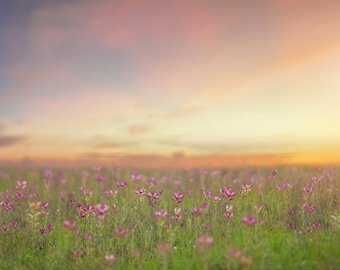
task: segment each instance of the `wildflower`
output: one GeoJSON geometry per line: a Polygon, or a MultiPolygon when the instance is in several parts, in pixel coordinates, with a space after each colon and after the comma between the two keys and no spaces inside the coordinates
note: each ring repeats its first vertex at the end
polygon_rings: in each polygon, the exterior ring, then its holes
{"type": "Polygon", "coordinates": [[[43,201],[41,202],[40,203],[40,208],[47,208],[49,204],[48,203],[48,202],[43,201]]]}
{"type": "Polygon", "coordinates": [[[76,226],[76,223],[74,221],[70,220],[67,220],[63,222],[63,224],[64,228],[65,228],[72,231],[75,230],[76,226]]]}
{"type": "Polygon", "coordinates": [[[126,188],[128,184],[126,181],[120,181],[117,183],[117,187],[122,188],[126,188]]]}
{"type": "Polygon", "coordinates": [[[46,233],[47,230],[45,228],[41,228],[43,229],[40,229],[40,233],[42,234],[46,233]]]}
{"type": "Polygon", "coordinates": [[[167,216],[168,212],[166,210],[160,209],[162,210],[158,210],[154,212],[154,215],[158,218],[164,217],[167,216]]]}
{"type": "Polygon", "coordinates": [[[311,232],[312,230],[312,226],[309,226],[309,225],[305,227],[306,232],[311,232]]]}
{"type": "Polygon", "coordinates": [[[233,248],[229,250],[228,249],[227,256],[231,258],[234,257],[240,257],[242,256],[242,252],[238,249],[237,248],[233,248]]]}
{"type": "Polygon", "coordinates": [[[143,188],[137,188],[135,191],[135,195],[144,196],[146,195],[146,189],[142,187],[143,188]]]}
{"type": "Polygon", "coordinates": [[[175,214],[179,214],[181,212],[181,208],[174,208],[174,212],[175,214]]]}
{"type": "Polygon", "coordinates": [[[322,225],[318,222],[314,222],[312,225],[314,229],[319,229],[321,226],[322,225]]]}
{"type": "Polygon", "coordinates": [[[99,183],[101,183],[105,181],[106,180],[106,176],[104,175],[97,175],[96,177],[96,181],[99,183]]]}
{"type": "Polygon", "coordinates": [[[48,224],[46,228],[47,231],[50,232],[54,230],[54,226],[52,224],[48,224]]]}
{"type": "Polygon", "coordinates": [[[179,191],[175,191],[172,195],[172,200],[174,200],[177,204],[182,202],[184,197],[182,193],[179,191]]]}
{"type": "Polygon", "coordinates": [[[115,233],[118,237],[123,238],[127,235],[130,234],[131,231],[130,230],[126,230],[120,227],[118,227],[117,229],[116,227],[115,233]]]}
{"type": "Polygon", "coordinates": [[[90,233],[86,233],[88,234],[85,234],[84,238],[90,240],[92,239],[92,234],[90,233]]]}
{"type": "Polygon", "coordinates": [[[248,214],[241,219],[241,222],[246,225],[250,227],[254,227],[254,225],[255,225],[262,222],[262,220],[258,219],[257,219],[250,213],[248,214]]]}
{"type": "Polygon", "coordinates": [[[218,196],[213,196],[213,200],[217,202],[221,200],[221,197],[217,195],[218,196]]]}
{"type": "Polygon", "coordinates": [[[177,214],[175,214],[172,216],[172,220],[173,218],[176,222],[177,221],[181,219],[181,216],[177,214]]]}
{"type": "Polygon", "coordinates": [[[312,194],[313,190],[313,187],[311,186],[309,187],[304,187],[302,190],[305,195],[309,195],[312,194]]]}
{"type": "Polygon", "coordinates": [[[224,215],[226,218],[230,218],[233,217],[233,213],[231,212],[225,212],[224,215]]]}
{"type": "Polygon", "coordinates": [[[201,208],[199,207],[194,207],[191,212],[191,213],[193,216],[197,216],[201,214],[202,212],[201,208]]]}
{"type": "Polygon", "coordinates": [[[203,202],[198,206],[203,209],[205,208],[208,208],[209,207],[209,203],[207,202],[203,202]]]}
{"type": "Polygon", "coordinates": [[[170,251],[170,245],[168,243],[164,242],[163,242],[159,244],[158,243],[157,248],[158,252],[162,253],[170,251]]]}
{"type": "Polygon", "coordinates": [[[272,168],[271,173],[274,178],[277,174],[278,172],[278,169],[273,169],[272,168]]]}
{"type": "Polygon", "coordinates": [[[67,206],[73,206],[75,202],[73,202],[75,201],[71,199],[67,202],[67,206]]]}
{"type": "Polygon", "coordinates": [[[242,194],[246,194],[252,190],[252,185],[249,183],[244,183],[242,186],[241,192],[242,194]]]}
{"type": "Polygon", "coordinates": [[[109,208],[105,203],[101,203],[97,205],[95,209],[98,216],[99,215],[103,215],[107,213],[109,208]]]}
{"type": "Polygon", "coordinates": [[[16,189],[20,189],[22,190],[26,188],[27,186],[27,182],[25,180],[21,179],[17,179],[16,184],[16,189]]]}
{"type": "Polygon", "coordinates": [[[76,250],[72,253],[76,256],[81,256],[83,254],[80,250],[76,250]]]}
{"type": "Polygon", "coordinates": [[[201,236],[197,238],[195,244],[196,242],[196,245],[199,249],[203,249],[210,248],[214,243],[213,239],[210,236],[206,235],[201,235],[201,236]]]}
{"type": "Polygon", "coordinates": [[[235,192],[229,187],[223,187],[225,188],[221,188],[220,191],[221,193],[224,197],[230,199],[228,200],[233,200],[235,196],[235,192]]]}
{"type": "Polygon", "coordinates": [[[104,256],[104,263],[107,264],[115,264],[116,262],[116,257],[112,254],[108,254],[104,256]]]}
{"type": "Polygon", "coordinates": [[[133,170],[131,172],[131,180],[134,181],[140,181],[141,180],[141,176],[137,171],[133,170]]]}
{"type": "Polygon", "coordinates": [[[12,220],[11,220],[9,224],[11,227],[16,228],[18,223],[16,222],[18,221],[12,220]]]}
{"type": "Polygon", "coordinates": [[[228,212],[232,211],[232,210],[234,206],[232,205],[227,204],[226,207],[225,207],[227,212],[230,211],[228,212]]]}

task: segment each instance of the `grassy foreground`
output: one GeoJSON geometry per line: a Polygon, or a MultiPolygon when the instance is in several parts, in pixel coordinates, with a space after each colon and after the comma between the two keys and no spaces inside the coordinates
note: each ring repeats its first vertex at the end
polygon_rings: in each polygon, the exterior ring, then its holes
{"type": "Polygon", "coordinates": [[[340,195],[339,167],[316,168],[285,167],[276,169],[262,168],[207,170],[203,169],[170,171],[154,170],[134,170],[127,168],[94,168],[57,170],[0,168],[0,269],[233,269],[340,269],[340,195]]]}

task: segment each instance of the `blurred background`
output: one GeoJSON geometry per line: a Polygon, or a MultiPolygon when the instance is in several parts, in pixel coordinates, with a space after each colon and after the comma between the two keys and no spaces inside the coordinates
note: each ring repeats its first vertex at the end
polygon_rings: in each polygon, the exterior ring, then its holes
{"type": "Polygon", "coordinates": [[[12,0],[0,2],[0,164],[40,164],[48,166],[74,164],[120,164],[145,167],[214,167],[246,165],[296,164],[340,164],[340,1],[294,0],[259,1],[179,0],[170,1],[148,0],[57,0],[12,0]]]}

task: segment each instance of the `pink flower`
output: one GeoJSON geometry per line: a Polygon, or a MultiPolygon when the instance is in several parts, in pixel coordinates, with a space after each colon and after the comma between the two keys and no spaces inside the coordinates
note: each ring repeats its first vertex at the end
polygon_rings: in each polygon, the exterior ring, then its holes
{"type": "Polygon", "coordinates": [[[226,198],[230,200],[233,200],[235,196],[235,192],[229,187],[223,187],[225,188],[221,188],[220,191],[222,195],[226,198]]]}
{"type": "Polygon", "coordinates": [[[177,214],[175,214],[172,216],[172,220],[173,218],[176,222],[177,221],[181,219],[181,216],[177,214]]]}
{"type": "Polygon", "coordinates": [[[162,210],[158,210],[154,212],[154,215],[159,218],[162,217],[163,217],[167,216],[168,212],[166,210],[160,209],[162,210]]]}
{"type": "Polygon", "coordinates": [[[128,184],[126,181],[120,181],[117,183],[117,187],[122,188],[126,188],[128,184]]]}
{"type": "Polygon", "coordinates": [[[226,218],[230,218],[233,217],[233,213],[231,212],[225,212],[224,215],[226,218]]]}
{"type": "Polygon", "coordinates": [[[92,239],[92,234],[90,233],[86,233],[88,234],[85,234],[84,238],[90,240],[92,239]]]}
{"type": "Polygon", "coordinates": [[[115,264],[116,262],[116,257],[112,254],[108,254],[104,256],[104,263],[107,264],[115,264]]]}
{"type": "Polygon", "coordinates": [[[80,250],[76,250],[72,253],[76,256],[81,256],[83,254],[80,250]]]}
{"type": "Polygon", "coordinates": [[[67,220],[63,222],[63,224],[64,228],[65,228],[72,231],[75,230],[76,226],[76,223],[74,221],[70,220],[67,220]]]}
{"type": "Polygon", "coordinates": [[[135,195],[144,196],[146,195],[146,189],[142,187],[143,188],[137,188],[135,191],[135,195]]]}
{"type": "Polygon", "coordinates": [[[174,200],[177,204],[182,202],[184,197],[182,193],[179,191],[175,191],[172,195],[172,200],[174,200]]]}
{"type": "Polygon", "coordinates": [[[262,220],[258,219],[256,219],[253,215],[249,213],[250,214],[248,214],[241,219],[241,222],[246,225],[250,227],[254,227],[257,224],[262,222],[262,220]]]}
{"type": "Polygon", "coordinates": [[[197,216],[201,214],[202,212],[201,208],[199,207],[194,207],[191,212],[192,215],[197,216]]]}
{"type": "Polygon", "coordinates": [[[199,249],[203,249],[210,248],[214,243],[213,239],[209,236],[207,235],[204,235],[200,236],[200,237],[196,239],[196,245],[199,249]]]}
{"type": "Polygon", "coordinates": [[[103,215],[107,213],[109,209],[109,208],[105,203],[101,203],[97,205],[95,209],[97,214],[99,215],[103,215]]]}
{"type": "Polygon", "coordinates": [[[159,244],[158,243],[157,248],[158,252],[161,252],[162,253],[170,251],[170,245],[168,243],[164,242],[163,242],[159,244]]]}
{"type": "Polygon", "coordinates": [[[126,230],[120,227],[118,227],[117,229],[116,227],[115,233],[118,237],[123,238],[129,234],[130,234],[131,231],[130,230],[126,230]]]}

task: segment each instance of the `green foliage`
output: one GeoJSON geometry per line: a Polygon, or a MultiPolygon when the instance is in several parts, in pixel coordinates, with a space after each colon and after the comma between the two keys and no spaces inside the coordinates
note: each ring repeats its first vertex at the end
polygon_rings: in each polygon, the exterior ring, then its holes
{"type": "Polygon", "coordinates": [[[133,171],[127,168],[113,169],[105,168],[98,172],[88,169],[76,170],[54,170],[48,175],[42,170],[27,169],[17,173],[14,168],[2,169],[0,208],[1,225],[0,238],[0,269],[177,269],[335,269],[340,263],[339,253],[340,235],[340,205],[337,195],[339,191],[338,168],[325,168],[321,170],[288,167],[280,168],[276,176],[264,168],[236,168],[202,173],[195,170],[163,171],[142,170],[137,174],[142,178],[138,181],[129,180],[133,171]],[[176,201],[172,199],[174,191],[179,191],[185,198],[176,201]],[[150,201],[148,193],[154,191],[160,197],[150,201]],[[145,194],[139,195],[134,194],[137,188],[145,188],[145,194]],[[168,214],[158,217],[154,214],[158,209],[168,214]],[[117,187],[118,181],[126,181],[127,187],[117,187]],[[225,187],[230,188],[234,195],[223,193],[225,187]],[[27,187],[23,182],[18,186],[17,178],[27,182],[27,187]],[[98,181],[98,175],[106,176],[105,180],[98,181]],[[81,173],[85,170],[90,173],[87,177],[81,173]],[[233,213],[227,218],[225,212],[233,213]],[[198,212],[192,211],[197,206],[198,212]],[[176,213],[180,218],[173,218],[176,213]],[[156,180],[150,181],[155,176],[156,180]]]}

